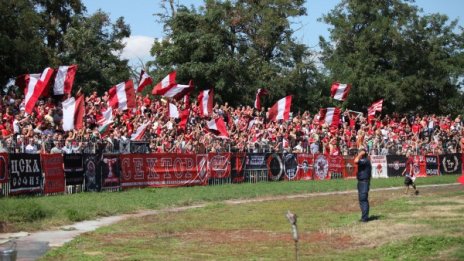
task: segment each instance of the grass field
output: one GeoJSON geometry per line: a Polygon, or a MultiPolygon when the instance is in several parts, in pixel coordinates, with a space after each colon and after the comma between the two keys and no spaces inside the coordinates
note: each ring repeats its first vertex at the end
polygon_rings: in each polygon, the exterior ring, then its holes
{"type": "Polygon", "coordinates": [[[168,212],[136,219],[130,219],[83,235],[62,247],[49,252],[42,260],[295,260],[295,250],[288,222],[284,214],[290,210],[298,215],[299,243],[299,260],[464,260],[464,187],[460,185],[420,188],[420,196],[405,195],[402,190],[389,190],[370,192],[371,214],[376,219],[365,224],[359,222],[360,212],[356,192],[340,195],[326,195],[280,200],[234,204],[211,202],[206,207],[178,212],[168,212]]]}
{"type": "MultiPolygon", "coordinates": [[[[31,231],[47,229],[84,220],[90,220],[103,216],[107,216],[125,213],[132,213],[140,210],[151,209],[160,209],[179,206],[185,206],[202,203],[215,202],[231,199],[246,199],[267,196],[289,195],[305,193],[352,190],[356,188],[356,180],[331,180],[327,181],[270,182],[266,182],[251,184],[234,184],[217,186],[152,189],[137,189],[121,192],[81,193],[69,195],[41,197],[13,197],[0,199],[0,232],[31,231]]],[[[444,184],[456,182],[458,176],[441,176],[417,179],[418,185],[433,184],[444,184]]],[[[371,188],[384,188],[401,186],[403,179],[399,178],[391,178],[387,179],[376,179],[372,181],[371,188]]]]}

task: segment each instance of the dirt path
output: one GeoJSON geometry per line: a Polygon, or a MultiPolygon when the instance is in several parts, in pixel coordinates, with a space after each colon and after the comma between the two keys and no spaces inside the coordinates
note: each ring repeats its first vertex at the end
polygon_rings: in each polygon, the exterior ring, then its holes
{"type": "MultiPolygon", "coordinates": [[[[71,225],[63,226],[56,230],[42,231],[30,233],[21,232],[19,233],[10,233],[0,234],[0,244],[12,240],[16,241],[17,245],[17,260],[27,261],[32,260],[36,260],[45,254],[50,248],[63,246],[66,243],[83,233],[93,231],[101,227],[110,225],[129,218],[135,218],[158,214],[164,212],[178,212],[192,209],[205,207],[206,203],[190,206],[163,209],[161,210],[146,210],[137,213],[106,217],[95,220],[79,222],[71,225]]],[[[315,197],[333,195],[340,195],[357,193],[356,189],[347,191],[314,193],[282,196],[262,197],[253,199],[235,200],[227,200],[223,203],[234,205],[255,202],[262,202],[266,201],[315,197]]],[[[436,187],[457,186],[459,183],[453,184],[429,185],[420,186],[423,188],[430,187],[436,187]]],[[[404,189],[401,187],[394,187],[392,188],[385,188],[373,189],[370,191],[383,191],[404,189]]]]}

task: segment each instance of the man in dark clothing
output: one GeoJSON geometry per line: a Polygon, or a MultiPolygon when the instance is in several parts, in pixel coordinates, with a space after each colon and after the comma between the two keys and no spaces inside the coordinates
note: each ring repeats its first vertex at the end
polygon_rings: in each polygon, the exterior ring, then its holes
{"type": "Polygon", "coordinates": [[[357,186],[358,192],[358,197],[361,210],[362,214],[361,218],[361,222],[368,222],[369,216],[369,207],[368,194],[370,185],[371,171],[371,164],[367,156],[367,152],[362,148],[358,153],[354,160],[354,163],[358,164],[357,180],[358,180],[357,186]]]}

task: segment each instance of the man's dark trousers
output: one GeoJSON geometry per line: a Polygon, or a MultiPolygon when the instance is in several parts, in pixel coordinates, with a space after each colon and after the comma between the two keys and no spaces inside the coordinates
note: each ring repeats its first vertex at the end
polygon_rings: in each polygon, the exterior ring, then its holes
{"type": "Polygon", "coordinates": [[[366,222],[368,221],[369,211],[369,206],[368,195],[370,183],[369,180],[359,180],[357,185],[359,202],[362,214],[361,221],[366,222]]]}

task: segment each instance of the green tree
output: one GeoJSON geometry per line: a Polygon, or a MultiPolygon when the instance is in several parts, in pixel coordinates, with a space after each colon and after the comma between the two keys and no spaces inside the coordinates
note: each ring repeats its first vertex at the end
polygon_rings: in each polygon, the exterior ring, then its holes
{"type": "Polygon", "coordinates": [[[216,88],[216,101],[222,102],[226,101],[234,105],[244,104],[252,105],[257,88],[267,88],[271,93],[264,101],[264,105],[270,105],[283,96],[293,94],[295,99],[295,106],[307,108],[311,106],[309,102],[312,90],[316,88],[314,81],[317,71],[311,59],[311,53],[305,45],[297,43],[293,38],[289,20],[305,14],[304,1],[277,0],[253,1],[227,1],[207,0],[199,10],[182,6],[167,16],[160,16],[165,26],[167,36],[164,40],[155,42],[151,51],[156,60],[147,63],[155,79],[162,79],[170,70],[177,69],[179,82],[193,80],[198,89],[216,88]]]}
{"type": "Polygon", "coordinates": [[[77,25],[69,28],[64,36],[64,50],[60,55],[60,60],[62,64],[75,64],[79,65],[75,80],[75,86],[82,88],[84,92],[88,93],[95,90],[101,93],[107,90],[112,86],[128,79],[130,75],[130,71],[128,65],[128,60],[120,59],[119,55],[124,47],[123,39],[130,36],[130,30],[129,26],[125,24],[124,20],[121,16],[115,23],[111,23],[109,15],[101,11],[99,11],[88,17],[78,17],[79,21],[74,24],[77,25]]]}
{"type": "Polygon", "coordinates": [[[34,5],[29,1],[25,0],[4,0],[0,2],[0,34],[0,84],[3,86],[9,78],[19,76],[17,75],[28,73],[40,73],[47,65],[49,61],[46,48],[39,32],[39,27],[41,22],[41,18],[34,9],[34,5]]]}
{"type": "Polygon", "coordinates": [[[415,111],[446,113],[455,111],[459,105],[453,97],[462,97],[459,81],[463,74],[463,28],[456,29],[457,21],[449,22],[447,16],[436,14],[420,16],[421,10],[412,4],[415,1],[389,0],[364,1],[358,0],[344,0],[323,17],[324,21],[333,27],[330,30],[330,42],[321,37],[320,44],[323,51],[322,60],[329,73],[329,77],[335,80],[352,83],[353,87],[347,103],[350,108],[364,111],[373,101],[384,97],[384,107],[387,112],[396,111],[400,112],[415,111]]]}

